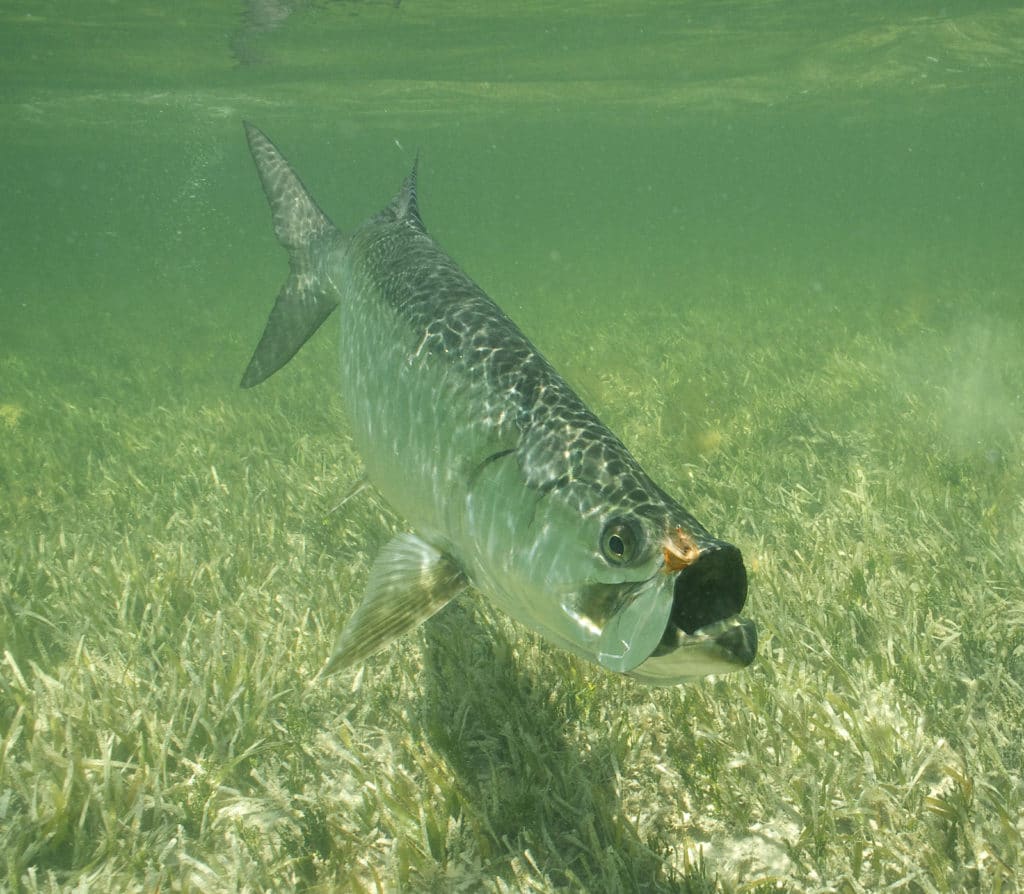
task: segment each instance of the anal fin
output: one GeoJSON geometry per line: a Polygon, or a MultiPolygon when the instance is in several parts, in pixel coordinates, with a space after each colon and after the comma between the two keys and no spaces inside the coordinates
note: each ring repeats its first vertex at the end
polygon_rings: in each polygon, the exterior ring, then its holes
{"type": "Polygon", "coordinates": [[[412,533],[401,533],[385,545],[372,567],[364,597],[342,631],[331,655],[319,676],[324,677],[361,662],[437,612],[469,584],[465,575],[452,559],[412,533]]]}

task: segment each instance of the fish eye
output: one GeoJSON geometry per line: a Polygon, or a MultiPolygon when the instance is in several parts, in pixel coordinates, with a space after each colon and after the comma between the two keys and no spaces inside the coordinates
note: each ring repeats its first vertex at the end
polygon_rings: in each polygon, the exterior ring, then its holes
{"type": "Polygon", "coordinates": [[[641,537],[639,529],[635,522],[621,518],[616,518],[609,521],[602,530],[600,541],[601,552],[605,559],[612,565],[624,565],[635,559],[639,552],[641,537]]]}

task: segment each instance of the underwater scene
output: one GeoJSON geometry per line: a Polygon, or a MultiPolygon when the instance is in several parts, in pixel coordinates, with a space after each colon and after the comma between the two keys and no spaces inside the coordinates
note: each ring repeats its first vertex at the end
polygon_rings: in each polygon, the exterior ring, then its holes
{"type": "MultiPolygon", "coordinates": [[[[8,1],[0,9],[0,882],[5,891],[642,892],[1010,892],[1024,889],[1024,14],[1019,3],[602,0],[505,4],[444,0],[8,1]],[[390,441],[360,435],[360,394],[390,393],[388,377],[339,355],[352,316],[344,302],[286,365],[254,389],[239,386],[279,293],[289,298],[288,213],[322,211],[345,236],[387,205],[417,163],[412,215],[521,330],[668,496],[742,554],[757,656],[747,666],[674,685],[652,686],[613,662],[588,660],[511,616],[482,582],[332,676],[320,673],[372,580],[371,566],[416,529],[400,510],[410,489],[440,490],[466,477],[449,459],[410,470],[390,441]],[[257,176],[242,122],[257,126],[286,157],[316,205],[266,201],[285,180],[257,176]]],[[[407,403],[395,426],[468,424],[459,384],[407,403]]],[[[499,442],[470,478],[511,467],[499,442]]],[[[619,527],[602,541],[622,556],[633,544],[619,527]]],[[[399,325],[377,327],[378,347],[404,336],[399,325]]],[[[555,543],[575,537],[572,517],[549,532],[555,543]]],[[[309,258],[292,246],[292,271],[309,258]]]]}

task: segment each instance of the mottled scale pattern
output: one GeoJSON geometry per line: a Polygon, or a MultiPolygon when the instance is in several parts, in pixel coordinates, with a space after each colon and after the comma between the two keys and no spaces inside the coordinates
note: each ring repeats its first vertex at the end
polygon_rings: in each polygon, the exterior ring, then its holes
{"type": "MultiPolygon", "coordinates": [[[[617,504],[655,520],[666,520],[668,498],[647,476],[620,440],[595,416],[514,323],[425,232],[417,212],[397,218],[395,208],[412,207],[401,199],[414,185],[408,180],[400,197],[353,236],[351,255],[357,273],[353,278],[379,294],[411,338],[398,339],[399,349],[378,346],[389,362],[428,373],[423,383],[436,381],[430,368],[443,367],[463,384],[451,408],[459,416],[447,418],[455,440],[457,430],[473,428],[477,438],[513,449],[527,485],[541,492],[564,488],[578,493],[578,511],[606,511],[617,504]]],[[[674,525],[687,521],[700,528],[688,513],[680,520],[678,505],[671,510],[674,525]]],[[[433,393],[421,384],[422,400],[431,405],[433,393]]],[[[429,406],[428,412],[445,414],[444,406],[429,406]]],[[[342,342],[365,337],[349,331],[342,342]]],[[[368,392],[365,399],[372,403],[376,398],[368,392]]]]}

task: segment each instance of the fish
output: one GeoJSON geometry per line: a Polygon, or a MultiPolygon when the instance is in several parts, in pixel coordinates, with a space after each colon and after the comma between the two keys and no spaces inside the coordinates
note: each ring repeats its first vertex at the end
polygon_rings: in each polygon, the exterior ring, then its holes
{"type": "Polygon", "coordinates": [[[262,131],[245,121],[245,134],[270,208],[275,236],[287,251],[290,269],[240,383],[244,389],[258,385],[286,364],[336,308],[340,308],[341,385],[354,444],[363,461],[367,478],[408,525],[375,556],[361,600],[344,626],[317,679],[357,666],[420,624],[471,587],[506,614],[553,644],[612,672],[655,686],[669,686],[750,666],[757,651],[757,625],[741,614],[747,598],[748,576],[739,547],[715,537],[647,475],[619,438],[605,426],[519,328],[427,233],[417,202],[418,157],[397,193],[384,208],[345,234],[322,211],[283,155],[262,131]]]}

